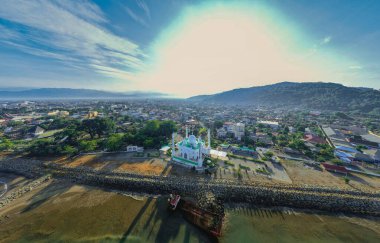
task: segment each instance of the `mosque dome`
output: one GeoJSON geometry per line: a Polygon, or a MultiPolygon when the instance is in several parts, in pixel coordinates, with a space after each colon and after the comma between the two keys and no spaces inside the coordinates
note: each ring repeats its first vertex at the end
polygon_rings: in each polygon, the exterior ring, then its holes
{"type": "Polygon", "coordinates": [[[194,145],[196,144],[196,137],[194,135],[190,135],[189,138],[189,142],[194,145]]]}

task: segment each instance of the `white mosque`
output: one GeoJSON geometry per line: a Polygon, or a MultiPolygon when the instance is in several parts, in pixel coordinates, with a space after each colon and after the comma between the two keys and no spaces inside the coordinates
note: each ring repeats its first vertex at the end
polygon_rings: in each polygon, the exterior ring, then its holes
{"type": "Polygon", "coordinates": [[[208,136],[207,147],[205,141],[202,140],[201,137],[197,138],[193,135],[188,136],[188,129],[186,126],[186,136],[183,140],[176,144],[174,140],[175,135],[173,132],[172,139],[172,160],[178,163],[188,167],[194,167],[198,168],[202,167],[203,163],[205,157],[210,155],[211,146],[210,145],[210,130],[208,130],[208,136]],[[177,145],[178,149],[176,152],[175,145],[177,145]]]}

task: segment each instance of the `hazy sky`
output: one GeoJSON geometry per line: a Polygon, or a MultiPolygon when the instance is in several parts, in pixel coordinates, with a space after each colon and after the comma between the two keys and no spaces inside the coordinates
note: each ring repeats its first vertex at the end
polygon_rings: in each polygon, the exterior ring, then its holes
{"type": "Polygon", "coordinates": [[[80,0],[0,0],[0,87],[64,87],[102,89],[116,91],[128,91],[135,90],[164,92],[181,97],[218,92],[235,88],[256,86],[284,81],[306,82],[313,81],[337,82],[350,86],[364,86],[380,89],[380,1],[356,0],[338,1],[334,0],[314,1],[305,0],[229,1],[183,1],[179,0],[157,1],[130,0],[126,1],[80,0]]]}

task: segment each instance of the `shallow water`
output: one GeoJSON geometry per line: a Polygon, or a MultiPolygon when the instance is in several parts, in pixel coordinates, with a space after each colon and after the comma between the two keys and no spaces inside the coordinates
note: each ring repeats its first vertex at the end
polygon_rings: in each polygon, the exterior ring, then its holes
{"type": "MultiPolygon", "coordinates": [[[[85,241],[136,242],[214,242],[218,240],[207,235],[201,230],[184,220],[180,212],[169,212],[166,208],[166,198],[162,197],[157,198],[137,197],[138,201],[129,196],[97,190],[68,190],[63,186],[57,186],[41,192],[28,200],[28,206],[19,206],[19,214],[12,214],[9,220],[0,222],[0,242],[28,241],[29,242],[38,240],[49,241],[85,241]]],[[[245,206],[235,206],[226,208],[226,226],[219,241],[223,242],[369,242],[380,242],[380,219],[370,219],[324,214],[309,213],[285,209],[272,209],[256,208],[245,206]]]]}
{"type": "Polygon", "coordinates": [[[292,211],[291,209],[285,209],[281,210],[273,209],[256,209],[244,207],[227,210],[229,212],[228,225],[223,238],[220,240],[223,242],[379,242],[380,238],[379,226],[380,222],[379,220],[343,216],[292,211]]]}

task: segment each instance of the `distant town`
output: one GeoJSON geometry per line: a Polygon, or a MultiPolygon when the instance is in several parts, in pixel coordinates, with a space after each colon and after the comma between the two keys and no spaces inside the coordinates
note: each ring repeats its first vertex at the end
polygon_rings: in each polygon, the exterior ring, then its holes
{"type": "MultiPolygon", "coordinates": [[[[214,237],[220,237],[225,230],[225,203],[247,203],[254,205],[288,207],[375,216],[379,216],[380,157],[379,117],[349,112],[293,109],[287,110],[261,106],[225,105],[176,99],[132,100],[75,100],[3,101],[1,105],[0,172],[0,208],[5,210],[0,218],[0,222],[8,222],[17,205],[25,204],[30,196],[38,205],[41,196],[47,200],[59,190],[79,185],[86,186],[85,193],[89,196],[93,194],[91,187],[121,193],[161,195],[165,198],[169,197],[168,206],[169,211],[180,210],[188,221],[214,237]]],[[[61,199],[74,188],[57,196],[61,199]]],[[[44,212],[54,205],[46,204],[44,212]]],[[[147,206],[151,199],[146,199],[147,206]]]]}
{"type": "Polygon", "coordinates": [[[209,131],[211,137],[208,141],[209,151],[195,167],[202,167],[202,172],[216,178],[235,178],[241,180],[270,180],[288,182],[294,181],[321,185],[333,183],[338,184],[350,184],[371,187],[379,186],[380,151],[379,118],[368,116],[357,116],[339,112],[307,111],[296,110],[292,111],[266,109],[262,107],[255,108],[234,106],[206,105],[179,100],[131,101],[73,101],[42,101],[2,102],[0,115],[1,133],[0,150],[6,153],[15,153],[27,156],[63,156],[76,157],[91,153],[100,155],[106,153],[131,152],[133,157],[140,157],[164,158],[155,165],[164,168],[172,152],[172,133],[176,133],[174,149],[178,150],[178,142],[190,134],[205,140],[209,131]],[[325,170],[334,173],[324,173],[324,177],[319,176],[325,170]]]}

